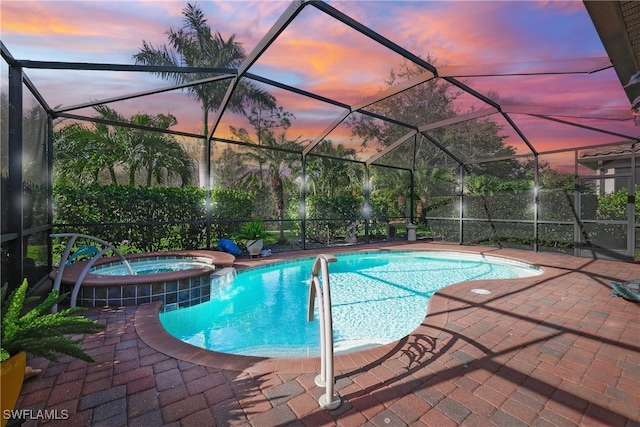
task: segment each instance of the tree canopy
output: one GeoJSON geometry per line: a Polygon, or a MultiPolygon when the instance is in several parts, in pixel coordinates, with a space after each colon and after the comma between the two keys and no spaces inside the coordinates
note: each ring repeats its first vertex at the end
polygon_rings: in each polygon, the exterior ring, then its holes
{"type": "Polygon", "coordinates": [[[180,143],[171,135],[161,132],[178,123],[174,116],[161,114],[155,115],[139,113],[127,119],[109,107],[100,105],[93,108],[98,113],[94,118],[158,129],[158,132],[123,126],[119,126],[97,121],[89,125],[74,122],[60,127],[56,132],[54,146],[54,156],[56,179],[61,184],[88,185],[106,182],[100,175],[106,172],[108,176],[108,183],[114,185],[122,184],[151,186],[169,184],[170,180],[183,186],[192,183],[196,166],[180,143]]]}
{"type": "MultiPolygon", "coordinates": [[[[244,49],[233,33],[227,40],[218,32],[213,32],[200,8],[196,5],[189,3],[183,10],[183,25],[180,29],[171,28],[166,32],[168,44],[156,46],[144,39],[140,50],[132,56],[136,64],[164,66],[203,67],[225,69],[236,69],[246,57],[244,49]]],[[[195,84],[187,87],[188,94],[200,102],[203,113],[203,136],[208,136],[208,112],[217,111],[222,103],[230,81],[226,79],[204,84],[195,84]]],[[[252,83],[242,80],[237,86],[227,108],[233,112],[244,113],[246,104],[250,100],[261,103],[269,107],[275,107],[275,99],[268,93],[252,83]]],[[[161,71],[155,73],[164,79],[179,84],[192,83],[221,75],[221,73],[181,73],[161,71]]]]}

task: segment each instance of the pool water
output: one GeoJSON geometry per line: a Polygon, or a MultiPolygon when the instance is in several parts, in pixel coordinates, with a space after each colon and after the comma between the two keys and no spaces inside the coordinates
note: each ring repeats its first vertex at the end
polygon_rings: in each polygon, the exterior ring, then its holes
{"type": "MultiPolygon", "coordinates": [[[[184,257],[180,258],[163,257],[158,259],[134,261],[129,261],[129,264],[134,274],[138,275],[147,274],[154,274],[187,270],[187,269],[204,268],[215,269],[215,265],[212,265],[211,260],[206,258],[188,258],[184,257]]],[[[119,262],[111,265],[94,267],[89,272],[93,274],[115,276],[122,275],[129,275],[128,271],[123,263],[119,262]]]]}
{"type": "MultiPolygon", "coordinates": [[[[338,255],[338,262],[329,264],[335,347],[335,353],[344,353],[394,342],[409,334],[419,326],[425,317],[429,298],[438,290],[451,284],[472,280],[517,278],[540,274],[541,270],[525,264],[504,260],[457,253],[409,252],[376,252],[338,255]]],[[[312,258],[240,271],[234,279],[225,284],[212,284],[211,301],[194,306],[160,313],[161,323],[168,332],[181,340],[200,347],[221,352],[244,355],[270,357],[309,357],[319,355],[319,329],[317,313],[313,322],[307,322],[307,303],[310,274],[313,262],[312,258]]]]}

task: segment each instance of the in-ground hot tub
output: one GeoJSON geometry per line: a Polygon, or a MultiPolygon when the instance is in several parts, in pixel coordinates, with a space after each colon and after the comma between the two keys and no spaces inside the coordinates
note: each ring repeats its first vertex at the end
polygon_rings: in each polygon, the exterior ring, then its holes
{"type": "MultiPolygon", "coordinates": [[[[134,274],[129,274],[125,265],[119,258],[113,257],[97,260],[84,278],[76,300],[76,306],[90,307],[139,305],[153,301],[161,301],[164,308],[179,307],[186,307],[208,301],[210,297],[211,282],[218,276],[226,274],[235,261],[235,256],[223,252],[202,250],[147,253],[125,256],[134,274]]],[[[89,261],[79,261],[64,269],[61,281],[61,291],[72,293],[76,281],[89,261]]],[[[57,269],[50,274],[51,280],[55,279],[57,269]]]]}

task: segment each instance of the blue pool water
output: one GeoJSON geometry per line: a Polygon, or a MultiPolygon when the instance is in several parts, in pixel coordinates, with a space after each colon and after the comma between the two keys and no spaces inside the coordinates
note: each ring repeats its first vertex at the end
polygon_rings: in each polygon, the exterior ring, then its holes
{"type": "MultiPolygon", "coordinates": [[[[376,252],[338,255],[338,262],[329,264],[335,347],[337,353],[353,351],[393,342],[409,334],[418,327],[425,318],[428,300],[438,290],[448,285],[465,281],[484,279],[505,279],[530,276],[542,273],[539,269],[522,263],[457,253],[407,252],[376,252]]],[[[211,301],[194,306],[160,313],[161,323],[168,332],[181,340],[197,346],[225,353],[270,357],[307,357],[319,355],[319,329],[316,304],[316,316],[313,322],[306,321],[310,273],[313,262],[312,258],[241,271],[233,279],[226,282],[212,282],[211,301]]]]}
{"type": "MultiPolygon", "coordinates": [[[[206,258],[184,257],[163,257],[158,259],[129,261],[132,272],[137,275],[148,274],[154,274],[179,271],[198,268],[207,268],[213,270],[215,269],[211,259],[206,258]]],[[[126,267],[123,263],[116,263],[111,265],[94,267],[89,271],[93,274],[115,276],[124,275],[128,275],[129,273],[126,267]]]]}

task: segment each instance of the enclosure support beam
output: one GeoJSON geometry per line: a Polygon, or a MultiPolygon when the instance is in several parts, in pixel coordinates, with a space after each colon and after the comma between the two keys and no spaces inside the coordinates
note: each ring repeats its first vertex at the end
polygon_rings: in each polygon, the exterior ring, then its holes
{"type": "Polygon", "coordinates": [[[534,173],[534,190],[533,201],[534,205],[533,216],[534,216],[533,221],[533,251],[538,253],[538,230],[539,208],[539,156],[535,156],[534,173]]]}
{"type": "Polygon", "coordinates": [[[419,126],[419,132],[425,132],[429,130],[440,128],[451,125],[484,117],[492,115],[498,113],[497,109],[493,107],[489,107],[481,110],[477,110],[466,114],[460,115],[435,122],[426,124],[419,126]]]}
{"type": "Polygon", "coordinates": [[[415,170],[412,168],[410,171],[410,193],[409,210],[410,208],[409,217],[409,223],[414,224],[414,206],[415,184],[415,170]]]}
{"type": "Polygon", "coordinates": [[[357,111],[371,105],[388,98],[419,85],[434,78],[435,74],[432,72],[428,71],[420,74],[420,75],[413,77],[398,84],[381,91],[375,95],[368,98],[351,107],[351,111],[357,111]]]}
{"type": "Polygon", "coordinates": [[[410,194],[410,210],[409,221],[411,224],[415,224],[414,212],[415,206],[414,200],[416,195],[415,188],[415,171],[416,167],[417,145],[417,136],[418,135],[414,136],[413,151],[413,160],[410,175],[410,185],[411,189],[410,194]]]}
{"type": "Polygon", "coordinates": [[[428,134],[425,132],[421,132],[422,135],[428,140],[441,150],[441,151],[447,155],[454,161],[460,165],[464,165],[464,162],[450,152],[450,151],[428,134]]]}
{"type": "Polygon", "coordinates": [[[410,52],[388,39],[367,27],[326,3],[322,1],[311,1],[310,4],[332,17],[364,35],[374,41],[415,63],[437,76],[437,72],[435,67],[423,60],[418,56],[410,52]]]}
{"type": "Polygon", "coordinates": [[[102,71],[142,72],[161,73],[219,73],[224,74],[234,71],[226,68],[198,67],[167,66],[163,65],[148,65],[126,64],[97,63],[77,62],[50,61],[28,60],[20,60],[19,63],[23,68],[32,69],[65,70],[79,70],[102,71]]]}
{"type": "Polygon", "coordinates": [[[23,175],[22,157],[23,153],[23,131],[22,127],[23,93],[22,86],[23,72],[22,67],[16,64],[9,64],[8,94],[9,100],[8,123],[9,136],[8,153],[9,162],[8,169],[8,207],[7,232],[14,236],[8,243],[8,280],[10,289],[14,289],[19,286],[24,276],[23,263],[25,246],[23,239],[23,210],[24,198],[22,185],[23,175]]]}
{"type": "Polygon", "coordinates": [[[636,231],[635,226],[635,210],[637,209],[635,193],[636,183],[636,172],[637,162],[636,164],[637,154],[636,149],[637,143],[631,144],[630,165],[631,173],[629,178],[630,182],[629,184],[627,210],[628,218],[627,246],[627,253],[633,261],[635,254],[636,231]]]}
{"type": "Polygon", "coordinates": [[[507,113],[503,112],[501,114],[510,125],[517,133],[527,146],[533,154],[533,155],[537,157],[539,153],[537,151],[526,137],[524,134],[510,117],[507,113]]]}
{"type": "Polygon", "coordinates": [[[97,100],[93,100],[88,102],[64,107],[54,110],[57,113],[67,112],[80,109],[116,102],[133,99],[146,96],[173,91],[179,89],[183,89],[207,83],[235,78],[235,74],[223,74],[225,75],[216,76],[182,84],[139,92],[120,96],[97,100]]]}
{"type": "MultiPolygon", "coordinates": [[[[46,206],[47,212],[47,224],[51,224],[51,230],[53,230],[53,221],[54,217],[53,208],[53,153],[54,131],[53,117],[49,112],[47,115],[47,131],[46,144],[47,178],[47,202],[46,206]]],[[[47,239],[47,265],[50,271],[53,265],[52,243],[52,239],[47,239]]]]}
{"type": "Polygon", "coordinates": [[[305,153],[302,153],[302,174],[301,197],[300,213],[301,219],[301,239],[302,249],[305,250],[306,248],[306,202],[306,184],[307,180],[306,171],[306,161],[307,157],[305,153]]]}
{"type": "Polygon", "coordinates": [[[465,170],[464,165],[460,164],[459,195],[459,244],[463,244],[464,240],[464,229],[463,225],[464,219],[463,209],[464,205],[464,194],[465,174],[465,170]]]}
{"type": "Polygon", "coordinates": [[[319,136],[306,147],[303,149],[303,153],[306,155],[312,150],[331,132],[338,126],[347,118],[351,111],[345,111],[322,132],[320,136],[319,136]]]}
{"type": "Polygon", "coordinates": [[[574,191],[574,234],[573,238],[574,242],[574,256],[579,256],[580,252],[580,244],[581,240],[580,235],[582,227],[580,220],[580,194],[578,168],[579,163],[578,160],[578,150],[574,150],[574,174],[575,178],[574,191]]]}
{"type": "Polygon", "coordinates": [[[249,53],[238,69],[238,74],[231,82],[215,116],[208,139],[211,140],[229,103],[233,93],[240,82],[240,78],[244,76],[248,70],[266,50],[286,28],[300,12],[306,3],[300,0],[294,0],[288,7],[263,38],[258,43],[254,49],[249,53]]]}
{"type": "Polygon", "coordinates": [[[631,140],[636,141],[640,141],[640,139],[636,136],[624,134],[618,132],[610,131],[576,123],[561,119],[540,114],[528,114],[530,116],[559,123],[584,129],[604,134],[631,140]]]}
{"type": "Polygon", "coordinates": [[[370,205],[370,175],[369,164],[365,164],[364,187],[364,206],[365,228],[365,243],[370,243],[370,235],[369,237],[370,229],[371,208],[370,205]]]}
{"type": "Polygon", "coordinates": [[[205,169],[204,173],[205,183],[205,206],[206,248],[211,249],[211,239],[212,219],[211,219],[213,211],[212,206],[211,177],[212,165],[211,159],[212,151],[212,145],[213,143],[212,138],[207,137],[209,110],[204,108],[202,112],[203,114],[203,145],[204,163],[205,169]]]}
{"type": "Polygon", "coordinates": [[[371,156],[366,162],[367,165],[370,165],[391,151],[392,151],[405,142],[417,134],[417,130],[412,130],[395,141],[384,149],[377,153],[371,156]]]}

